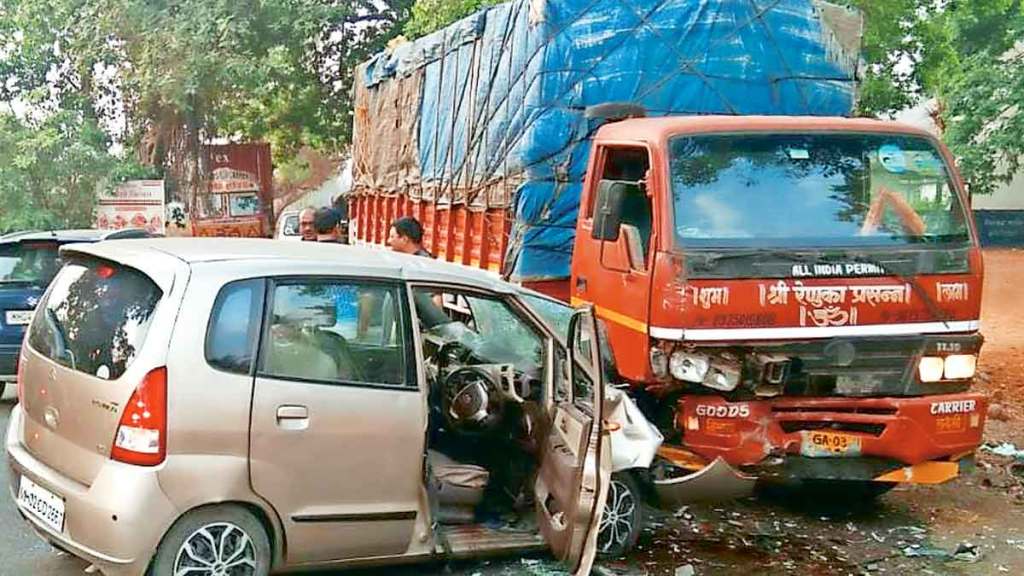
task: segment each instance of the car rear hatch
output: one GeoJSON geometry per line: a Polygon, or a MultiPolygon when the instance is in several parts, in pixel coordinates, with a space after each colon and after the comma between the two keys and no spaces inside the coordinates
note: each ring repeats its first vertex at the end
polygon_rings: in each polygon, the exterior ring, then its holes
{"type": "Polygon", "coordinates": [[[21,403],[25,414],[22,444],[38,459],[71,479],[89,486],[110,455],[120,420],[135,390],[151,371],[165,365],[166,350],[188,274],[187,264],[148,245],[148,241],[117,241],[65,249],[66,265],[61,269],[37,308],[23,351],[21,403]]]}

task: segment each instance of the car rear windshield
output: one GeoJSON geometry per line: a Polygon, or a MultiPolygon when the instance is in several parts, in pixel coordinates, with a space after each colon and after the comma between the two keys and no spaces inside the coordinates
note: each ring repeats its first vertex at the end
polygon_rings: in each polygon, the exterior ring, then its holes
{"type": "Polygon", "coordinates": [[[926,138],[902,134],[800,133],[772,134],[747,133],[674,138],[671,142],[671,171],[677,242],[689,247],[772,246],[792,247],[815,246],[869,246],[929,243],[963,244],[969,241],[966,214],[942,155],[926,138]]]}
{"type": "Polygon", "coordinates": [[[99,260],[79,260],[67,264],[56,276],[47,295],[36,310],[29,334],[29,343],[33,349],[53,360],[74,370],[106,379],[118,379],[133,361],[144,343],[154,312],[163,292],[146,276],[134,269],[99,260]]]}
{"type": "Polygon", "coordinates": [[[14,284],[18,283],[45,286],[50,282],[59,269],[58,256],[58,244],[50,242],[33,243],[23,242],[0,244],[0,284],[14,284]]]}

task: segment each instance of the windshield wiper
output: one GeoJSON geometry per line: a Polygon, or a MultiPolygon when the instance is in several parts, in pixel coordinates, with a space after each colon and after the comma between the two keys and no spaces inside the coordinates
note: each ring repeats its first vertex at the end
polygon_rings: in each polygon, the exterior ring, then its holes
{"type": "Polygon", "coordinates": [[[698,253],[693,255],[699,254],[704,258],[700,262],[701,269],[706,270],[710,270],[716,267],[720,263],[724,261],[743,259],[770,257],[783,259],[789,262],[802,263],[818,259],[818,254],[802,254],[797,252],[777,249],[751,249],[749,250],[738,250],[718,252],[698,253]]]}
{"type": "Polygon", "coordinates": [[[77,370],[75,356],[68,346],[67,339],[59,320],[53,310],[44,306],[45,313],[44,315],[55,337],[58,348],[57,355],[60,358],[66,358],[70,360],[72,370],[77,370]]]}

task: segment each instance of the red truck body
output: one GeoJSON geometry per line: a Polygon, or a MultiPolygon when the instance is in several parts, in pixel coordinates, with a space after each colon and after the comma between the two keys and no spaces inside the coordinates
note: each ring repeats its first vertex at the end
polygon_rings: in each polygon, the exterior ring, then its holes
{"type": "Polygon", "coordinates": [[[197,198],[190,211],[193,236],[262,237],[270,237],[272,233],[273,174],[270,145],[266,143],[208,145],[203,147],[211,174],[206,191],[197,198]]]}
{"type": "MultiPolygon", "coordinates": [[[[982,340],[979,329],[983,264],[964,186],[945,147],[928,133],[895,123],[842,118],[705,116],[632,119],[603,125],[594,139],[582,193],[569,279],[527,285],[575,304],[592,304],[605,323],[620,376],[629,381],[671,444],[686,448],[700,464],[721,456],[733,466],[768,476],[896,482],[940,482],[954,477],[980,443],[986,415],[986,397],[969,391],[982,340]],[[766,173],[805,184],[802,164],[820,156],[831,168],[819,169],[810,184],[847,174],[843,186],[833,183],[821,202],[861,197],[835,226],[859,227],[851,238],[780,246],[739,234],[706,241],[699,226],[685,226],[698,213],[712,215],[712,231],[740,221],[741,204],[713,204],[710,191],[737,195],[766,173]],[[775,140],[821,143],[833,156],[799,144],[750,160],[733,158],[721,166],[696,163],[733,154],[731,145],[717,148],[719,156],[679,154],[684,146],[715,150],[715,139],[767,147],[775,140]],[[606,231],[618,185],[625,195],[641,190],[606,231]],[[721,180],[729,170],[740,170],[750,181],[722,189],[721,180]],[[856,139],[872,143],[860,157],[848,152],[856,139]],[[786,168],[759,169],[758,162],[777,162],[782,153],[786,168]],[[886,218],[907,231],[880,233],[886,218]],[[938,226],[957,230],[956,235],[926,233],[938,226]],[[901,196],[900,185],[914,193],[901,196]]],[[[508,209],[475,210],[358,190],[351,203],[357,241],[384,244],[391,220],[409,214],[424,223],[426,247],[438,258],[502,273],[511,220],[508,209]]],[[[781,223],[796,231],[824,226],[821,222],[781,223]]]]}

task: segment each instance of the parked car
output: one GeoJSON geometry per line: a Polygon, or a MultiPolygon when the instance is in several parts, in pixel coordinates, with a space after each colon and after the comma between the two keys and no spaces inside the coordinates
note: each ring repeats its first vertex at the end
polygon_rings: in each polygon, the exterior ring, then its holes
{"type": "Polygon", "coordinates": [[[281,240],[301,240],[301,236],[299,228],[299,215],[300,211],[296,210],[289,210],[283,212],[280,216],[277,221],[274,238],[281,240]]]}
{"type": "Polygon", "coordinates": [[[125,229],[114,231],[88,230],[28,231],[15,232],[0,236],[0,396],[9,382],[14,383],[17,366],[18,354],[26,327],[30,321],[36,304],[60,266],[58,251],[62,245],[73,243],[94,242],[107,239],[149,237],[148,232],[140,229],[125,229]]]}
{"type": "Polygon", "coordinates": [[[589,573],[609,482],[612,425],[604,426],[604,389],[598,327],[588,309],[574,312],[566,325],[545,318],[534,308],[539,295],[475,271],[422,258],[341,245],[190,238],[78,245],[64,249],[65,264],[40,302],[21,353],[18,378],[20,403],[12,410],[6,443],[12,492],[22,517],[44,540],[90,562],[107,575],[233,574],[466,557],[549,548],[576,573],[589,573]]]}

